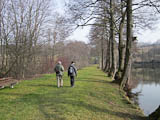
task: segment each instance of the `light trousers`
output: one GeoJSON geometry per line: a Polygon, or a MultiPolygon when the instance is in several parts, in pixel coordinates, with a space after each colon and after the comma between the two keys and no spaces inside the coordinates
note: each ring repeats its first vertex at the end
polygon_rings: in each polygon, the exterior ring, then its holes
{"type": "Polygon", "coordinates": [[[63,80],[61,75],[57,75],[56,78],[57,76],[57,87],[62,87],[63,85],[63,80]]]}

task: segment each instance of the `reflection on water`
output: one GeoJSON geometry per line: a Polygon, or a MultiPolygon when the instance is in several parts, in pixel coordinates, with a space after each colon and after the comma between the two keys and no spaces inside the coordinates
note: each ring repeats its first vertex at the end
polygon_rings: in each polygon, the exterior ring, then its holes
{"type": "Polygon", "coordinates": [[[147,68],[141,69],[143,68],[139,68],[137,69],[133,69],[132,72],[132,81],[130,81],[130,83],[133,89],[132,90],[133,93],[139,93],[137,97],[135,98],[135,102],[138,102],[139,105],[142,110],[144,110],[144,114],[147,115],[148,115],[154,111],[160,104],[160,94],[159,96],[160,88],[160,69],[155,69],[147,68]]]}

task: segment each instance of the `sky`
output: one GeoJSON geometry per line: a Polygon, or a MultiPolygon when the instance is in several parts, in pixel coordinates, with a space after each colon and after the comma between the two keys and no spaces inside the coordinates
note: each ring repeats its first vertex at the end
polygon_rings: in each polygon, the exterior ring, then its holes
{"type": "MultiPolygon", "coordinates": [[[[160,22],[155,26],[158,26],[154,29],[139,30],[141,31],[136,35],[137,37],[137,39],[139,43],[153,43],[157,41],[158,40],[160,40],[160,22]]],[[[89,41],[87,36],[89,35],[90,28],[89,26],[87,27],[79,28],[74,32],[73,33],[73,34],[68,38],[73,40],[84,41],[86,43],[90,42],[89,41]]]]}
{"type": "Polygon", "coordinates": [[[88,37],[90,29],[89,25],[88,27],[86,26],[82,28],[79,28],[73,32],[73,33],[68,39],[80,41],[84,41],[82,42],[88,43],[89,41],[88,37]]]}
{"type": "Polygon", "coordinates": [[[157,28],[152,30],[153,29],[142,30],[141,29],[140,34],[136,35],[139,37],[137,37],[138,41],[139,42],[143,43],[141,42],[147,43],[145,42],[149,43],[153,43],[157,41],[158,40],[160,40],[160,23],[157,23],[156,27],[157,25],[157,28]]]}
{"type": "MultiPolygon", "coordinates": [[[[139,34],[136,35],[137,37],[138,42],[141,43],[153,43],[157,41],[158,40],[160,40],[160,23],[157,23],[157,28],[153,29],[149,29],[143,30],[140,31],[139,34]]],[[[81,28],[78,29],[68,38],[73,40],[84,41],[86,43],[90,42],[89,41],[87,36],[88,36],[90,29],[89,25],[88,27],[83,27],[83,29],[81,28]]]]}
{"type": "MultiPolygon", "coordinates": [[[[156,40],[160,40],[160,22],[158,23],[156,23],[158,24],[154,26],[157,26],[156,29],[152,29],[140,30],[139,34],[136,35],[137,37],[138,42],[141,43],[152,43],[158,41],[156,40]]],[[[88,26],[84,26],[86,27],[76,29],[71,36],[67,39],[72,40],[82,41],[86,43],[88,43],[89,42],[88,37],[90,29],[90,27],[88,26]]],[[[58,6],[57,10],[61,13],[63,14],[63,6],[65,2],[64,1],[66,0],[53,0],[57,2],[57,6],[58,6]]]]}
{"type": "MultiPolygon", "coordinates": [[[[69,40],[84,41],[82,42],[88,43],[89,41],[87,36],[88,36],[90,29],[90,27],[89,26],[85,26],[85,27],[82,28],[82,27],[77,28],[71,35],[68,39],[69,40]]],[[[59,12],[62,14],[64,14],[63,7],[66,0],[54,0],[56,4],[57,10],[59,12]]]]}

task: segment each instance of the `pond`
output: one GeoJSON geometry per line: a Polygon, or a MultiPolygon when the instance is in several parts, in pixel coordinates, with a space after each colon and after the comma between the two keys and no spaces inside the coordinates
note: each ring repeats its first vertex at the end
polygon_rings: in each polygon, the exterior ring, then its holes
{"type": "Polygon", "coordinates": [[[140,107],[144,112],[145,115],[148,115],[157,109],[160,104],[160,69],[142,68],[138,68],[140,69],[133,69],[132,72],[132,79],[131,83],[133,88],[132,91],[132,92],[137,94],[139,96],[135,96],[134,100],[140,107]]]}

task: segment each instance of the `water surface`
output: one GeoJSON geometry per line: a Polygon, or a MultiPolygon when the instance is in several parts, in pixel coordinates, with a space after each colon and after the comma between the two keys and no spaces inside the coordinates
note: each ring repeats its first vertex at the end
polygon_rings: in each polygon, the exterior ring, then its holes
{"type": "Polygon", "coordinates": [[[139,93],[136,99],[140,107],[144,112],[145,115],[148,115],[157,109],[160,104],[160,72],[159,74],[160,70],[158,69],[135,69],[137,70],[133,70],[133,74],[132,78],[133,82],[132,83],[134,87],[132,90],[133,93],[139,93]]]}

